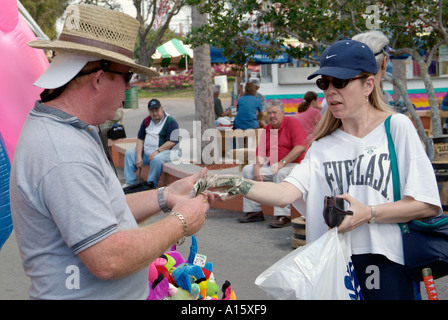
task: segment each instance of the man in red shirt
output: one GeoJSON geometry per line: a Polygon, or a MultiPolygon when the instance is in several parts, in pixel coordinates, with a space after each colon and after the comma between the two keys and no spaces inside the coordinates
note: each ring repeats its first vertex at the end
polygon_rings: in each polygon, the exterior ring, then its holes
{"type": "MultiPolygon", "coordinates": [[[[266,106],[269,124],[263,129],[256,152],[256,163],[248,165],[243,168],[243,177],[249,179],[260,181],[272,181],[277,183],[281,182],[304,157],[306,148],[306,133],[299,121],[293,117],[285,117],[282,101],[278,100],[270,100],[266,106]]],[[[245,214],[237,219],[242,223],[264,221],[264,217],[259,203],[243,198],[243,210],[245,214]]],[[[270,227],[279,228],[289,225],[291,221],[290,205],[284,208],[278,207],[274,207],[274,212],[275,220],[269,224],[270,227]]]]}

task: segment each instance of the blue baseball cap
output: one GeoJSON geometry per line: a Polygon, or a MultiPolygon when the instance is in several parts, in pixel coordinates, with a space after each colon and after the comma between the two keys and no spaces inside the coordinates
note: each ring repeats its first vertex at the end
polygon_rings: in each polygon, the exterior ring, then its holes
{"type": "Polygon", "coordinates": [[[161,107],[161,104],[159,100],[155,99],[151,99],[148,103],[148,110],[154,109],[158,108],[157,109],[161,107]]]}
{"type": "Polygon", "coordinates": [[[320,58],[320,69],[306,78],[309,80],[319,75],[323,75],[341,79],[350,79],[363,72],[374,74],[376,74],[378,70],[374,54],[368,46],[361,42],[347,39],[348,40],[341,40],[334,43],[332,45],[325,49],[320,58]]]}

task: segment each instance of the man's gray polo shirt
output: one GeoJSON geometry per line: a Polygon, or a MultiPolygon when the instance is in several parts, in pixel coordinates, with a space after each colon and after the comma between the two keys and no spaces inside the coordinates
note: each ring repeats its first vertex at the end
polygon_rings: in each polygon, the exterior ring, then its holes
{"type": "Polygon", "coordinates": [[[10,197],[13,222],[26,274],[31,278],[30,297],[37,299],[145,299],[149,293],[147,268],[128,277],[115,280],[102,280],[93,275],[82,262],[77,254],[111,235],[118,230],[138,227],[126,202],[120,183],[104,153],[96,127],[85,124],[76,117],[36,102],[23,127],[15,152],[11,170],[10,185],[10,197]]]}

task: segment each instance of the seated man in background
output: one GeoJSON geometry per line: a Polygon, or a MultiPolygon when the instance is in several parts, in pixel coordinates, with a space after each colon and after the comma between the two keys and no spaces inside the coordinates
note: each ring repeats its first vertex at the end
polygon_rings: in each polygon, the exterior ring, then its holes
{"type": "MultiPolygon", "coordinates": [[[[307,144],[305,131],[299,121],[292,117],[286,117],[284,113],[283,104],[280,100],[271,100],[266,105],[267,113],[269,124],[263,129],[256,152],[256,163],[248,165],[243,168],[243,177],[249,179],[260,181],[272,181],[276,183],[281,182],[304,157],[307,144]]],[[[261,204],[245,198],[243,200],[243,210],[245,214],[237,219],[242,223],[264,221],[263,213],[261,210],[261,204]]],[[[291,217],[290,204],[284,208],[280,207],[274,207],[274,212],[275,220],[269,224],[270,227],[277,228],[288,226],[291,221],[291,217]]]]}
{"type": "MultiPolygon", "coordinates": [[[[215,121],[220,117],[231,116],[231,114],[232,114],[230,109],[226,109],[226,111],[223,110],[222,104],[220,98],[219,100],[220,89],[220,85],[214,85],[213,88],[214,105],[215,117],[215,121]]],[[[215,124],[218,125],[218,123],[215,124]]]]}
{"type": "Polygon", "coordinates": [[[125,156],[124,172],[125,182],[124,187],[135,184],[137,179],[135,171],[145,165],[150,165],[150,169],[147,180],[149,188],[156,188],[162,171],[163,163],[179,159],[180,156],[178,148],[172,148],[178,144],[178,124],[175,119],[164,111],[159,100],[151,99],[148,104],[149,116],[143,120],[137,136],[136,148],[127,150],[125,156]]]}

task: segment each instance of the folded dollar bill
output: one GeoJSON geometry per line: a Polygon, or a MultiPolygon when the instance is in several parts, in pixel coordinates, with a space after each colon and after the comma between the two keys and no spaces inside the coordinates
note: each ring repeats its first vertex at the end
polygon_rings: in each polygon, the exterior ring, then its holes
{"type": "Polygon", "coordinates": [[[200,179],[196,183],[193,190],[195,195],[196,196],[205,191],[214,193],[221,197],[229,195],[233,195],[240,194],[246,195],[249,191],[253,184],[246,179],[240,176],[234,175],[224,175],[208,174],[205,176],[201,175],[200,179]]]}

